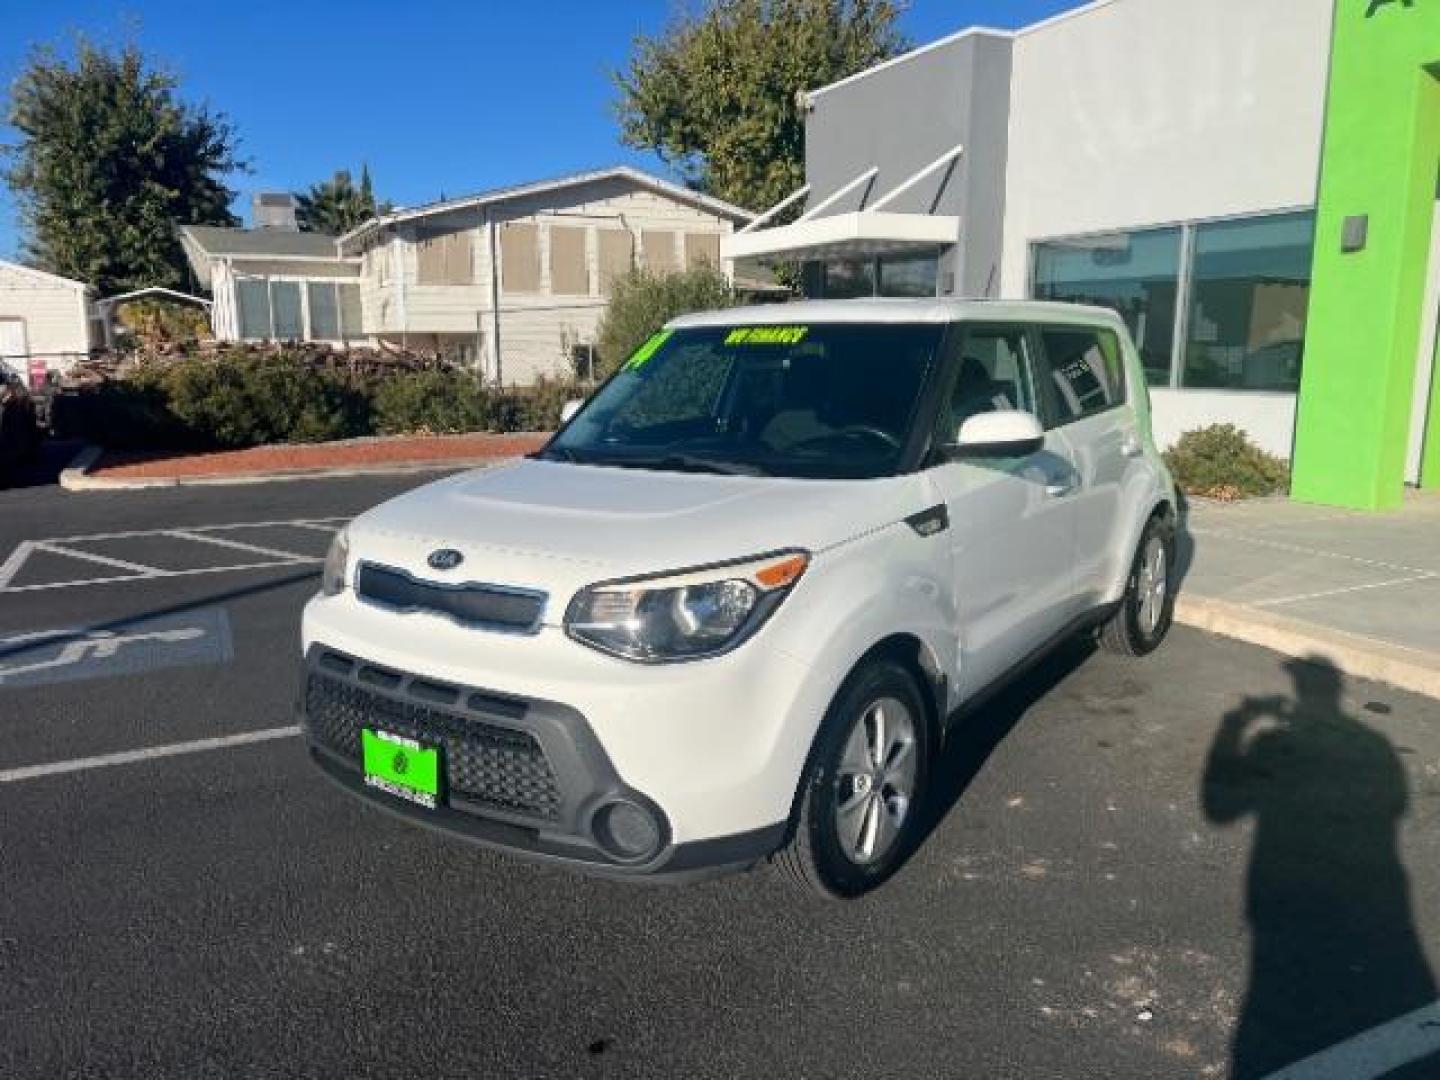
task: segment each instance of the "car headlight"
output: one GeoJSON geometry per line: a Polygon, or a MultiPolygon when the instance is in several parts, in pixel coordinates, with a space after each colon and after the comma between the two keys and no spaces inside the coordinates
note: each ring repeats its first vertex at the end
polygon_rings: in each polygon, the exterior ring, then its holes
{"type": "Polygon", "coordinates": [[[761,557],[699,569],[596,584],[583,589],[574,596],[565,615],[565,633],[579,642],[625,659],[654,663],[704,658],[731,650],[755,632],[787,596],[809,564],[807,552],[784,551],[761,557]]]}
{"type": "Polygon", "coordinates": [[[321,593],[325,596],[334,596],[344,591],[347,583],[346,574],[349,556],[348,527],[343,527],[336,533],[327,552],[322,568],[321,581],[321,593]]]}

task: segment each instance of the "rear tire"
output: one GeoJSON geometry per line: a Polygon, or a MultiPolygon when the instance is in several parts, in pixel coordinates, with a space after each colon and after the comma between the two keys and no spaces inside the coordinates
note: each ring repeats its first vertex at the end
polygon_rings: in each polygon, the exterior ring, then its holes
{"type": "Polygon", "coordinates": [[[1157,514],[1150,519],[1140,539],[1119,607],[1101,629],[1098,638],[1102,648],[1119,655],[1138,657],[1151,653],[1162,643],[1172,623],[1175,600],[1175,536],[1173,524],[1164,514],[1157,514]]]}
{"type": "Polygon", "coordinates": [[[928,786],[931,743],[928,714],[917,680],[904,666],[890,659],[867,660],[851,674],[834,699],[822,724],[802,784],[800,802],[790,841],[772,858],[785,878],[808,894],[827,899],[855,898],[882,884],[898,869],[915,845],[928,786]]]}

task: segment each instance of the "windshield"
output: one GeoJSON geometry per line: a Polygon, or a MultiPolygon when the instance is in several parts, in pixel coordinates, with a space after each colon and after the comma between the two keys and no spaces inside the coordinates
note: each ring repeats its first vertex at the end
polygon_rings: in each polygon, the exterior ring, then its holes
{"type": "Polygon", "coordinates": [[[875,324],[822,324],[818,325],[710,327],[661,332],[645,343],[540,455],[548,459],[637,468],[819,478],[866,478],[893,474],[899,468],[925,380],[938,351],[942,328],[936,325],[875,324]]]}

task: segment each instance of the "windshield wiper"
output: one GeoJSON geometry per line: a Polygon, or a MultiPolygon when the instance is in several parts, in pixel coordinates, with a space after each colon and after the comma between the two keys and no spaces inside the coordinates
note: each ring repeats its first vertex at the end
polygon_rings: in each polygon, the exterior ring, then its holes
{"type": "Polygon", "coordinates": [[[766,475],[766,471],[757,465],[719,460],[678,453],[670,453],[656,456],[595,459],[587,463],[610,465],[617,467],[739,476],[757,476],[766,475]]]}

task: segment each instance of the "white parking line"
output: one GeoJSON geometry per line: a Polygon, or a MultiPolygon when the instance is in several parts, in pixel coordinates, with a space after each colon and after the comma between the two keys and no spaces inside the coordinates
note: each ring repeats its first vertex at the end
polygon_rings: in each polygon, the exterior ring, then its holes
{"type": "Polygon", "coordinates": [[[168,757],[229,748],[296,736],[301,732],[298,725],[259,730],[236,735],[202,739],[181,743],[161,745],[132,751],[126,751],[0,771],[0,784],[11,783],[168,757]]]}
{"type": "Polygon", "coordinates": [[[110,584],[128,581],[150,581],[239,571],[307,565],[320,565],[323,558],[294,558],[293,559],[177,570],[156,570],[142,575],[130,574],[116,576],[46,583],[0,588],[0,595],[35,592],[76,587],[110,584]]]}
{"type": "Polygon", "coordinates": [[[280,548],[252,544],[225,534],[254,529],[281,528],[334,533],[348,518],[338,517],[220,523],[180,527],[118,531],[21,541],[0,566],[0,595],[95,585],[108,585],[128,581],[148,581],[217,573],[320,564],[323,559],[280,548]],[[142,564],[74,545],[148,538],[160,538],[249,553],[267,560],[175,570],[142,564]],[[127,572],[69,580],[35,582],[23,585],[12,584],[25,567],[30,557],[40,552],[81,560],[127,572]]]}
{"type": "Polygon", "coordinates": [[[1440,1053],[1440,1001],[1357,1035],[1346,1041],[1271,1074],[1265,1080],[1380,1080],[1406,1065],[1429,1059],[1429,1055],[1440,1053]]]}
{"type": "Polygon", "coordinates": [[[307,557],[299,553],[260,546],[184,530],[173,530],[163,534],[178,539],[193,541],[245,552],[285,559],[297,559],[307,557]]]}
{"type": "Polygon", "coordinates": [[[18,573],[34,547],[33,542],[25,541],[19,544],[0,567],[0,589],[4,588],[14,576],[18,573]]]}
{"type": "Polygon", "coordinates": [[[42,541],[33,544],[33,550],[84,560],[114,568],[128,570],[148,577],[156,568],[83,550],[77,550],[60,544],[42,541]]]}

